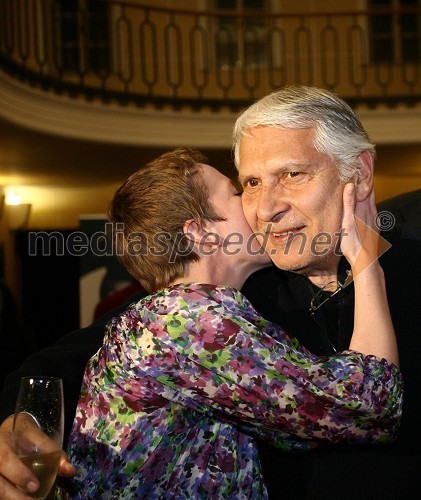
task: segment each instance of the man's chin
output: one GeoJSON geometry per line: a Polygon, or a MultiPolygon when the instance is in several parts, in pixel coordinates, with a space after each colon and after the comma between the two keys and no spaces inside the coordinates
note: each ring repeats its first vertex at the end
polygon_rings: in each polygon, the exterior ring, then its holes
{"type": "Polygon", "coordinates": [[[286,256],[283,252],[268,252],[275,266],[282,270],[286,271],[295,272],[299,274],[306,274],[306,273],[311,265],[311,259],[307,258],[303,255],[298,258],[291,258],[290,256],[286,256]]]}

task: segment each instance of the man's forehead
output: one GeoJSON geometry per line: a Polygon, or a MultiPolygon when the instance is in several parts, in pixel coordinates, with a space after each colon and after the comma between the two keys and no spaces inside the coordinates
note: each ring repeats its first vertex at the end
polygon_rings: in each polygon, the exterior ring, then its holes
{"type": "Polygon", "coordinates": [[[245,130],[238,144],[240,156],[244,149],[260,148],[261,143],[276,147],[278,143],[289,143],[292,141],[296,141],[300,144],[304,141],[314,143],[316,128],[314,127],[288,127],[273,125],[275,126],[258,126],[249,128],[245,130]]]}

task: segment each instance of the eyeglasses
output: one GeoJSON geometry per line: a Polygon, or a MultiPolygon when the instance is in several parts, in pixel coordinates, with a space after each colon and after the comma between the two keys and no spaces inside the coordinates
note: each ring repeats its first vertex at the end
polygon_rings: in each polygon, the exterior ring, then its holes
{"type": "Polygon", "coordinates": [[[342,284],[340,281],[332,281],[323,286],[311,299],[309,312],[313,316],[314,313],[327,302],[337,295],[340,291],[347,287],[353,280],[352,271],[348,269],[346,279],[342,284]],[[325,292],[333,286],[331,285],[336,285],[338,288],[329,295],[324,297],[325,292]]]}

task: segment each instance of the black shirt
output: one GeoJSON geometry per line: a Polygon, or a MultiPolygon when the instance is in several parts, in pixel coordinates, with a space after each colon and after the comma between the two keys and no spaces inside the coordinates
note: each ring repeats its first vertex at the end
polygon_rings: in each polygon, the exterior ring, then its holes
{"type": "MultiPolygon", "coordinates": [[[[415,498],[421,490],[421,364],[419,360],[421,356],[421,242],[414,231],[402,231],[395,229],[382,235],[393,245],[380,259],[385,274],[388,298],[399,347],[400,367],[404,377],[405,388],[403,414],[400,431],[396,442],[392,444],[366,447],[345,445],[324,445],[318,450],[302,455],[283,454],[263,443],[259,443],[259,453],[270,498],[317,500],[353,500],[415,498]]],[[[354,290],[351,284],[338,294],[338,300],[329,301],[318,310],[318,324],[311,320],[309,309],[311,299],[315,291],[307,278],[294,274],[266,268],[247,281],[243,290],[264,317],[278,323],[298,338],[303,345],[316,354],[329,356],[332,352],[331,344],[339,351],[349,346],[353,328],[354,290]]]]}

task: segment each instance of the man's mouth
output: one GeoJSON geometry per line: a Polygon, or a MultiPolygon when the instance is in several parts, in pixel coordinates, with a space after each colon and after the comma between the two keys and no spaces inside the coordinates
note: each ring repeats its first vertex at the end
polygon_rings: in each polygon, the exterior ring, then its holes
{"type": "Polygon", "coordinates": [[[285,230],[281,231],[275,230],[268,228],[264,231],[265,235],[265,239],[270,241],[276,244],[283,244],[289,241],[298,235],[303,233],[305,226],[297,226],[299,227],[292,228],[285,230]]]}

